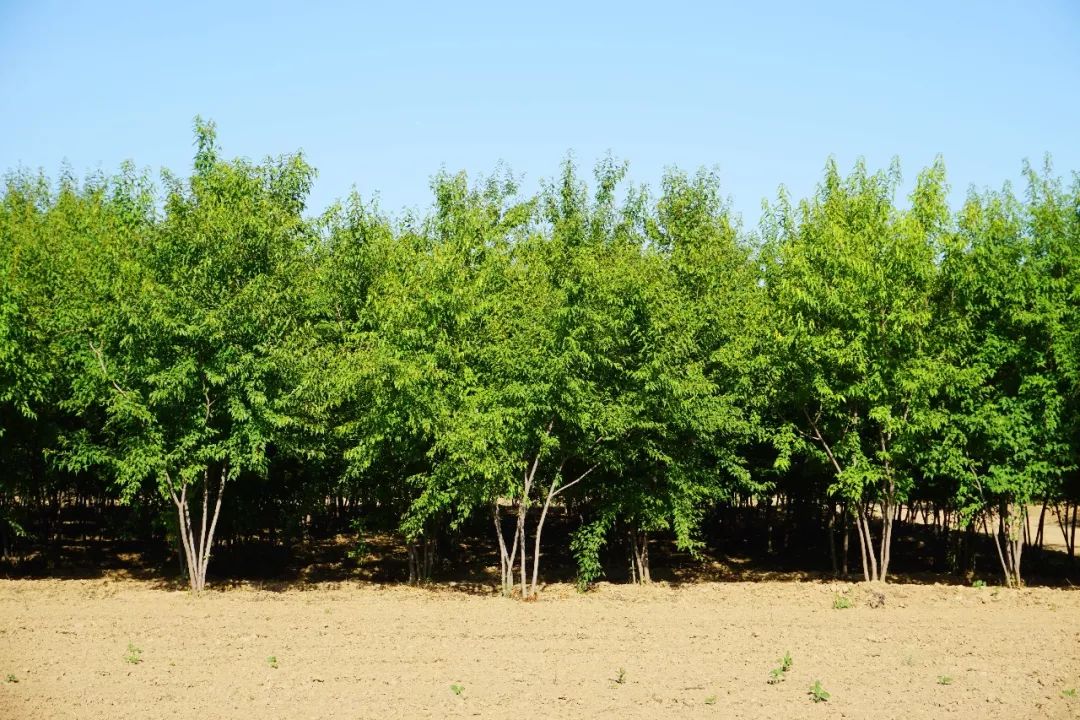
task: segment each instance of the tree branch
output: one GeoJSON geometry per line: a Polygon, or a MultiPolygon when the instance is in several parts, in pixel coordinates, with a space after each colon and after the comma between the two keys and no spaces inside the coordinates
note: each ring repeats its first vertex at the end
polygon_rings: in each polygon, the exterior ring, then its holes
{"type": "Polygon", "coordinates": [[[104,357],[100,349],[95,346],[92,341],[88,341],[89,346],[90,348],[97,358],[101,369],[106,379],[111,383],[114,388],[120,395],[124,396],[128,395],[130,391],[126,390],[119,385],[115,379],[111,378],[108,372],[104,357]]]}

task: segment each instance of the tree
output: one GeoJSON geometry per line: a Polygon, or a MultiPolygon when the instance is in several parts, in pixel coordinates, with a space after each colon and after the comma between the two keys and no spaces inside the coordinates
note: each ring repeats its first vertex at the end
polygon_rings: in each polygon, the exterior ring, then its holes
{"type": "Polygon", "coordinates": [[[197,121],[194,172],[188,181],[167,175],[163,215],[157,219],[145,202],[115,230],[116,271],[111,283],[83,321],[82,376],[77,380],[74,402],[85,411],[100,404],[107,418],[100,437],[83,432],[67,458],[71,468],[103,465],[111,472],[124,498],[129,498],[149,479],[176,508],[189,583],[193,591],[203,590],[225,488],[241,472],[265,473],[267,448],[291,420],[280,372],[280,352],[295,324],[295,299],[290,280],[310,231],[301,214],[314,173],[299,155],[285,156],[256,165],[243,160],[225,161],[219,156],[213,124],[197,121]],[[202,513],[197,522],[191,505],[198,491],[202,513]]]}
{"type": "Polygon", "coordinates": [[[598,554],[612,527],[621,523],[628,539],[631,580],[649,582],[649,532],[673,529],[677,547],[694,553],[702,544],[697,532],[703,513],[721,499],[732,497],[736,488],[751,490],[751,479],[742,455],[746,445],[760,436],[761,385],[754,381],[765,376],[764,356],[759,353],[763,298],[748,245],[742,242],[714,174],[703,171],[692,177],[674,170],[663,179],[663,192],[652,210],[644,194],[630,200],[624,211],[634,218],[641,231],[623,233],[625,263],[606,267],[626,284],[617,292],[628,313],[627,341],[618,357],[625,378],[618,393],[631,414],[626,433],[613,440],[614,460],[585,496],[595,518],[576,533],[572,545],[579,563],[579,583],[590,583],[600,572],[598,554]]]}
{"type": "Polygon", "coordinates": [[[1068,402],[1076,387],[1068,354],[1075,331],[1071,324],[1075,286],[1070,287],[1069,229],[1075,204],[1062,195],[1060,186],[1048,176],[1038,176],[1028,168],[1029,202],[1025,207],[1006,186],[1002,191],[971,195],[959,215],[958,233],[947,245],[942,260],[943,288],[939,311],[950,362],[930,465],[957,480],[957,501],[966,522],[981,522],[994,541],[1006,585],[1022,585],[1021,562],[1027,523],[1027,507],[1037,498],[1054,497],[1066,472],[1076,466],[1069,439],[1068,402]]]}
{"type": "Polygon", "coordinates": [[[930,301],[935,279],[935,240],[947,221],[943,165],[939,162],[919,176],[910,211],[897,211],[892,200],[901,176],[895,163],[888,172],[870,174],[862,162],[844,179],[831,161],[816,196],[793,209],[783,195],[766,220],[766,285],[773,304],[779,358],[789,379],[791,420],[804,442],[803,447],[831,466],[835,479],[829,491],[846,502],[856,521],[864,580],[885,580],[888,574],[894,511],[913,483],[911,457],[918,445],[934,379],[935,360],[930,335],[934,320],[930,301]],[[871,523],[878,513],[882,522],[882,537],[875,543],[871,523]]]}

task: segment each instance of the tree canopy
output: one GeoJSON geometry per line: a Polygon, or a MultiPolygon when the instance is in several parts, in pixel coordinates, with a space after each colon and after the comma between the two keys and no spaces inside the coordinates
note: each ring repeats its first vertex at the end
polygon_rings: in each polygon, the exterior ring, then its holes
{"type": "Polygon", "coordinates": [[[66,170],[58,182],[23,171],[9,173],[0,207],[0,453],[0,523],[5,551],[24,530],[20,514],[71,493],[111,498],[155,513],[180,554],[192,589],[203,589],[220,518],[233,534],[262,507],[285,525],[346,500],[360,528],[371,522],[399,533],[410,550],[410,580],[431,575],[438,539],[467,526],[489,528],[502,592],[534,596],[543,584],[544,525],[557,515],[584,587],[603,575],[608,547],[626,546],[631,579],[648,582],[651,539],[661,535],[692,556],[707,544],[707,525],[719,509],[739,502],[771,513],[792,503],[826,535],[838,569],[835,541],[854,527],[865,580],[888,578],[894,527],[905,509],[925,501],[992,535],[1005,582],[1019,585],[1029,506],[1076,508],[1080,457],[1080,180],[1026,167],[1027,192],[972,190],[962,208],[950,209],[943,161],[921,171],[905,199],[898,162],[876,172],[860,161],[847,176],[831,160],[814,195],[795,202],[782,190],[757,229],[741,227],[714,172],[669,170],[656,189],[627,183],[627,165],[607,157],[587,180],[571,160],[531,195],[507,169],[477,180],[443,171],[433,176],[431,210],[394,217],[354,193],[317,216],[305,209],[315,172],[299,153],[255,161],[222,157],[213,124],[197,120],[192,172],[153,179],[129,166],[78,182],[66,170]]]}

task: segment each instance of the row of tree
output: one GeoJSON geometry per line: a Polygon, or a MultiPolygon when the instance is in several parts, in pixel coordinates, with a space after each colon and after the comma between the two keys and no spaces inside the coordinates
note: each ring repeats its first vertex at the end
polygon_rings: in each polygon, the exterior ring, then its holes
{"type": "Polygon", "coordinates": [[[586,184],[571,162],[536,194],[525,197],[507,172],[470,185],[464,175],[437,174],[430,213],[392,218],[354,195],[315,218],[304,215],[314,172],[298,154],[254,162],[221,158],[212,125],[199,121],[191,177],[166,174],[158,185],[129,165],[113,176],[49,180],[23,171],[8,175],[0,212],[0,519],[5,545],[21,532],[19,508],[79,495],[168,508],[192,589],[203,589],[222,506],[239,478],[261,479],[271,491],[247,502],[295,517],[345,497],[356,512],[390,518],[409,543],[414,578],[429,571],[435,534],[483,518],[496,541],[503,592],[532,596],[540,584],[545,521],[571,507],[579,520],[569,542],[584,584],[601,574],[600,551],[618,534],[630,547],[633,578],[647,581],[649,534],[666,530],[683,550],[701,548],[701,521],[712,508],[738,499],[769,508],[781,498],[804,497],[834,537],[854,529],[864,579],[888,577],[894,524],[901,507],[923,500],[951,514],[955,528],[984,526],[993,537],[1004,579],[1019,585],[1028,506],[1080,501],[1080,184],[1026,167],[1027,192],[971,192],[959,212],[950,212],[943,164],[922,171],[907,202],[898,202],[899,168],[871,173],[861,162],[845,177],[830,162],[815,195],[795,203],[782,191],[755,232],[743,232],[711,173],[669,172],[657,192],[625,183],[625,167],[609,159],[586,184]]]}

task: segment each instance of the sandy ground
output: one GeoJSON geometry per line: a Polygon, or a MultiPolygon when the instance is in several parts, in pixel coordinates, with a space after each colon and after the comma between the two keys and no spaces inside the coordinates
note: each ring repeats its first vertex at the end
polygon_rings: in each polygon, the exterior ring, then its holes
{"type": "Polygon", "coordinates": [[[567,586],[549,586],[539,602],[525,603],[448,588],[434,590],[352,584],[311,586],[280,591],[241,587],[195,596],[129,580],[0,580],[0,718],[505,718],[598,717],[627,718],[1080,718],[1080,591],[888,585],[883,608],[871,608],[866,586],[826,583],[708,583],[675,588],[604,585],[584,596],[567,586]],[[782,682],[768,685],[769,671],[786,651],[795,663],[782,682]],[[827,702],[813,703],[806,691],[816,679],[831,695],[827,702]],[[832,609],[837,593],[851,599],[851,609],[832,609]],[[129,644],[142,652],[129,663],[129,644]]]}

